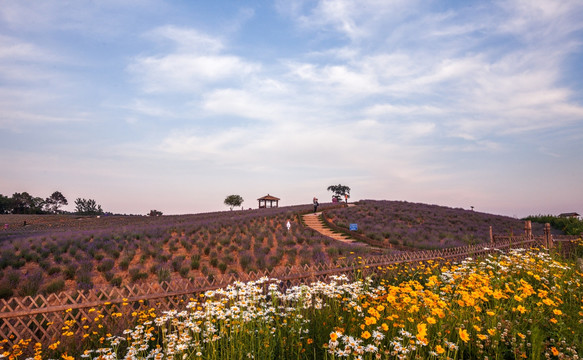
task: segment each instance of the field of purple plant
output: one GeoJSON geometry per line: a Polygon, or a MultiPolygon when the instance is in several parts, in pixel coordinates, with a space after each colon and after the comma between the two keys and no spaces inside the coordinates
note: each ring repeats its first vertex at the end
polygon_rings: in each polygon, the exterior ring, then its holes
{"type": "Polygon", "coordinates": [[[246,272],[274,268],[279,266],[300,265],[331,261],[338,258],[364,255],[361,248],[334,241],[300,225],[298,215],[311,209],[311,205],[292,207],[159,217],[121,216],[84,217],[48,215],[0,215],[0,222],[9,223],[8,231],[0,232],[0,298],[50,293],[72,289],[87,289],[108,284],[118,286],[144,281],[166,281],[176,277],[190,278],[205,277],[211,279],[218,274],[246,272]],[[292,225],[289,232],[284,224],[289,220],[292,225]]]}
{"type": "MultiPolygon", "coordinates": [[[[358,225],[358,232],[363,235],[374,240],[421,249],[435,249],[462,246],[480,243],[485,243],[489,241],[489,227],[492,226],[494,235],[519,235],[524,233],[524,221],[509,217],[490,214],[456,208],[401,201],[385,201],[365,200],[359,202],[358,206],[327,211],[326,214],[335,225],[348,230],[351,223],[358,225]]],[[[543,225],[533,223],[533,233],[543,235],[543,225]]]]}
{"type": "MultiPolygon", "coordinates": [[[[118,286],[144,282],[166,281],[176,278],[213,278],[220,274],[233,274],[288,266],[333,262],[341,258],[353,258],[369,256],[366,248],[332,240],[300,224],[300,214],[312,211],[311,204],[291,207],[157,217],[121,216],[82,217],[71,215],[0,215],[0,223],[8,225],[8,230],[0,231],[0,298],[54,293],[65,290],[84,289],[108,285],[118,286]],[[284,226],[289,219],[292,225],[290,231],[284,226]]],[[[353,207],[340,207],[323,203],[321,207],[336,225],[348,229],[350,223],[357,223],[361,234],[374,240],[421,249],[432,249],[488,242],[490,225],[496,234],[523,233],[524,223],[518,219],[438,206],[395,201],[378,201],[366,200],[353,207]]],[[[542,233],[542,225],[533,224],[535,234],[542,233]]]]}

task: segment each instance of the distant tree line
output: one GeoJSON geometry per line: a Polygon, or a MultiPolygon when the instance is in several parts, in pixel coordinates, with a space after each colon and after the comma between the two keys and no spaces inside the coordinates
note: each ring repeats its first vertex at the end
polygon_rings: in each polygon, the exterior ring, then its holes
{"type": "MultiPolygon", "coordinates": [[[[15,193],[10,197],[0,194],[0,214],[62,214],[68,212],[61,210],[62,206],[68,205],[68,201],[64,195],[59,191],[55,191],[48,197],[44,199],[40,197],[31,196],[28,192],[15,193]]],[[[75,213],[86,215],[98,215],[103,214],[102,206],[97,204],[95,200],[89,199],[77,198],[75,201],[75,213]]]]}
{"type": "Polygon", "coordinates": [[[542,223],[548,223],[554,228],[563,231],[567,235],[579,235],[583,234],[583,221],[578,219],[574,217],[564,217],[549,215],[539,215],[535,216],[529,216],[523,220],[529,220],[533,222],[542,223]]]}

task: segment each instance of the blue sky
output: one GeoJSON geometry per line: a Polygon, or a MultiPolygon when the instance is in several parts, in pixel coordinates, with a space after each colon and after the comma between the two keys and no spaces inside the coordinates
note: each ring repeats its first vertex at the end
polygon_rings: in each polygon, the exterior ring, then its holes
{"type": "Polygon", "coordinates": [[[268,193],[282,198],[281,205],[308,204],[315,195],[323,202],[331,198],[327,186],[340,183],[352,187],[352,200],[367,199],[407,200],[514,216],[583,211],[583,2],[566,0],[450,1],[380,0],[276,1],[159,1],[155,0],[53,1],[1,0],[0,9],[0,193],[6,195],[25,191],[44,198],[59,189],[72,203],[78,197],[95,199],[108,212],[145,214],[152,208],[171,215],[228,209],[222,202],[229,193],[242,195],[245,207],[257,207],[257,198],[268,193]]]}

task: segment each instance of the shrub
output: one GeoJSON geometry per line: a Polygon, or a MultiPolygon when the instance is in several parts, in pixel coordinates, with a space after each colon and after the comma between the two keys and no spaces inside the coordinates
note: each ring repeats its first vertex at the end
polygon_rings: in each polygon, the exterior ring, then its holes
{"type": "Polygon", "coordinates": [[[239,263],[243,269],[244,270],[248,270],[249,266],[252,262],[253,261],[253,257],[247,252],[243,252],[242,254],[241,252],[239,259],[239,263]]]}
{"type": "Polygon", "coordinates": [[[6,282],[1,282],[0,285],[0,299],[7,299],[12,297],[13,295],[13,287],[11,286],[6,282]]]}
{"type": "Polygon", "coordinates": [[[186,278],[188,276],[190,269],[188,266],[182,266],[178,271],[181,277],[186,278]]]}
{"type": "Polygon", "coordinates": [[[130,261],[128,258],[125,258],[121,260],[119,265],[121,270],[126,271],[127,271],[129,267],[130,261]]]}
{"type": "Polygon", "coordinates": [[[43,275],[41,271],[35,271],[24,278],[21,282],[19,290],[19,296],[32,296],[36,295],[39,291],[43,280],[43,275]]]}
{"type": "Polygon", "coordinates": [[[174,272],[178,272],[182,266],[182,264],[184,261],[185,257],[181,255],[174,258],[171,263],[172,268],[174,272]]]}
{"type": "Polygon", "coordinates": [[[88,290],[94,287],[93,286],[93,285],[91,273],[78,271],[77,276],[76,275],[77,288],[81,290],[88,290]]]}
{"type": "Polygon", "coordinates": [[[97,266],[97,270],[100,272],[107,272],[113,269],[114,265],[114,260],[112,259],[105,259],[97,266]]]}
{"type": "Polygon", "coordinates": [[[110,282],[111,285],[113,286],[120,287],[122,285],[123,279],[121,277],[117,276],[118,277],[113,277],[110,282]]]}
{"type": "Polygon", "coordinates": [[[78,266],[75,264],[67,264],[64,271],[65,280],[72,280],[74,279],[77,272],[77,270],[78,266]]]}
{"type": "Polygon", "coordinates": [[[43,291],[43,293],[47,294],[56,293],[62,291],[63,291],[64,287],[65,287],[65,283],[64,279],[60,278],[52,281],[46,285],[43,291]]]}
{"type": "Polygon", "coordinates": [[[130,281],[133,283],[139,280],[146,279],[148,278],[148,274],[144,272],[141,272],[140,268],[131,268],[130,270],[129,268],[130,281]]]}
{"type": "Polygon", "coordinates": [[[218,268],[221,272],[223,274],[226,272],[227,268],[227,264],[223,262],[222,262],[218,264],[218,268]]]}
{"type": "Polygon", "coordinates": [[[157,272],[157,278],[159,283],[169,281],[171,278],[171,271],[167,268],[159,268],[157,272]]]}
{"type": "Polygon", "coordinates": [[[200,260],[198,258],[192,257],[194,258],[191,258],[190,266],[192,270],[196,270],[199,269],[200,265],[200,260]]]}

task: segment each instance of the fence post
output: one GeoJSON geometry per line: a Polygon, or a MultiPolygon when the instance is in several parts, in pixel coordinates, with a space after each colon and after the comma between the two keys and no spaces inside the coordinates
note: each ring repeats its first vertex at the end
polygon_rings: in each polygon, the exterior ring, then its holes
{"type": "Polygon", "coordinates": [[[546,223],[544,227],[544,231],[546,247],[551,250],[553,246],[551,234],[550,223],[546,223]]]}
{"type": "Polygon", "coordinates": [[[532,237],[532,225],[530,220],[526,220],[525,223],[525,236],[529,239],[533,238],[532,237]]]}

